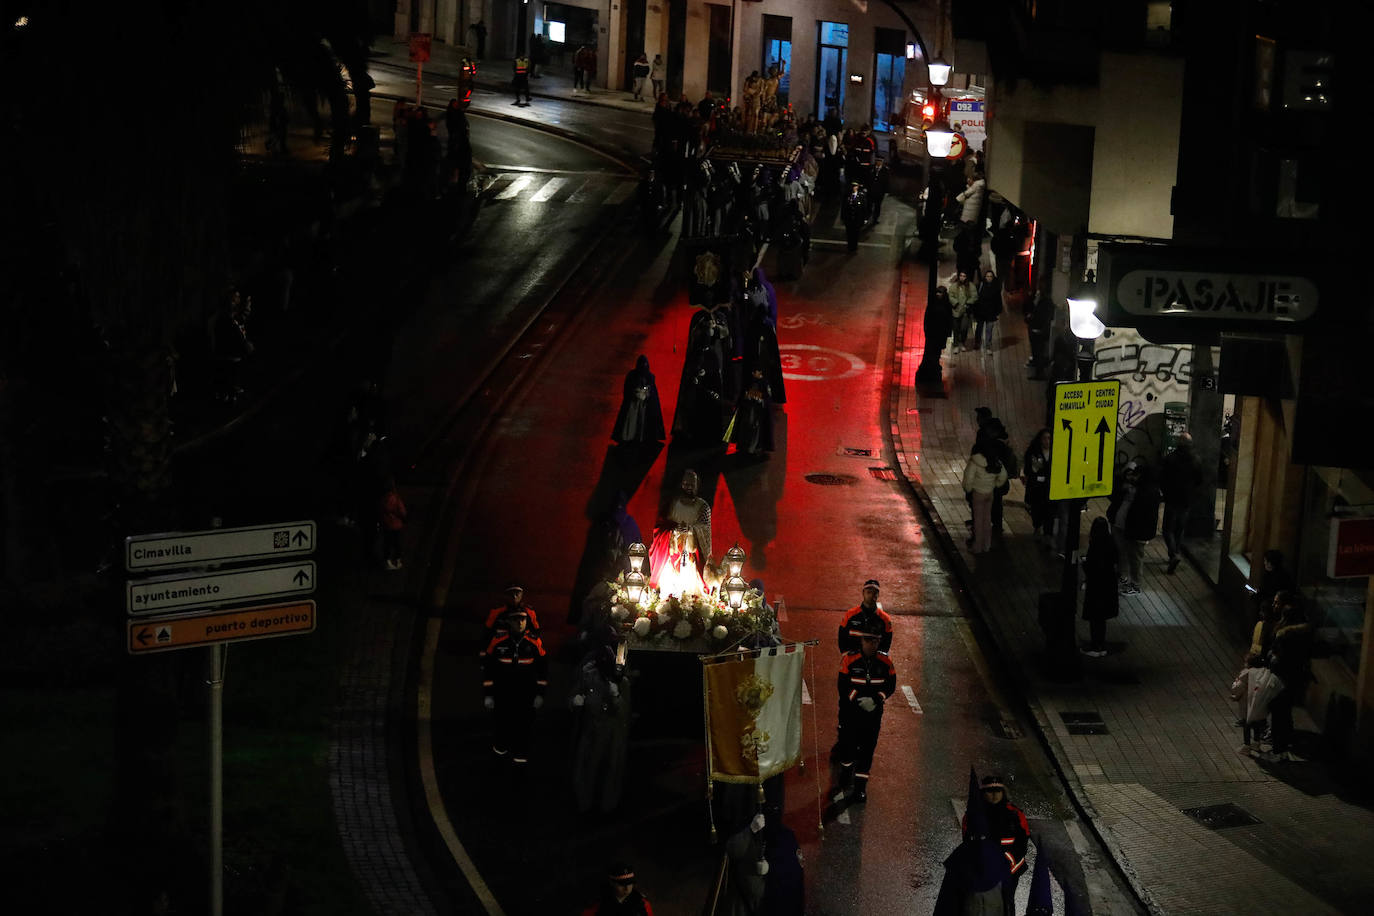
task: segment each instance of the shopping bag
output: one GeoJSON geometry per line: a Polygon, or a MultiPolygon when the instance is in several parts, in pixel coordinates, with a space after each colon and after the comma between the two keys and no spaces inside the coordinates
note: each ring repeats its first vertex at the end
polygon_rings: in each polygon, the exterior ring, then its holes
{"type": "Polygon", "coordinates": [[[1248,694],[1248,702],[1247,721],[1254,723],[1263,721],[1268,715],[1269,708],[1272,702],[1285,688],[1284,681],[1269,668],[1247,668],[1248,694]]]}
{"type": "Polygon", "coordinates": [[[1248,673],[1250,669],[1247,668],[1240,671],[1233,682],[1229,695],[1231,700],[1238,702],[1243,702],[1247,700],[1248,686],[1248,673]]]}

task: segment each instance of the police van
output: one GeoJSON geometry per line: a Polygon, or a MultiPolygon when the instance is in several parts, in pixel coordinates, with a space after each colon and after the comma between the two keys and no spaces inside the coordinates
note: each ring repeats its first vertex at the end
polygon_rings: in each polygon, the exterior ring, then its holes
{"type": "MultiPolygon", "coordinates": [[[[925,129],[935,122],[937,100],[931,97],[929,88],[912,88],[905,104],[901,122],[895,128],[893,153],[900,162],[918,165],[924,170],[927,159],[925,129]]],[[[961,89],[946,89],[942,92],[946,118],[952,130],[962,135],[968,152],[982,149],[986,138],[986,127],[984,91],[977,86],[961,89]]]]}

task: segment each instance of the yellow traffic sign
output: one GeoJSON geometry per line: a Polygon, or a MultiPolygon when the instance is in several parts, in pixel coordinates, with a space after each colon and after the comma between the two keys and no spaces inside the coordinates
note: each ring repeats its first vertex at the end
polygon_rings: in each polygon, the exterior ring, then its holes
{"type": "Polygon", "coordinates": [[[1120,381],[1103,381],[1057,384],[1055,389],[1050,488],[1050,499],[1055,500],[1109,495],[1112,490],[1120,381]]]}
{"type": "Polygon", "coordinates": [[[135,655],[189,648],[214,644],[253,640],[313,632],[316,625],[316,605],[314,600],[201,613],[139,618],[127,621],[128,653],[135,655]]]}

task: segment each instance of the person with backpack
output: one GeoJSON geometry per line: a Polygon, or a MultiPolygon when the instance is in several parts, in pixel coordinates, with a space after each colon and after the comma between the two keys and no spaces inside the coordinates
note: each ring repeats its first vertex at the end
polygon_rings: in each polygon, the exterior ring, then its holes
{"type": "Polygon", "coordinates": [[[1008,482],[1008,471],[1002,462],[1001,455],[1002,449],[995,444],[995,437],[981,434],[967,462],[963,476],[963,488],[970,497],[973,515],[973,528],[972,551],[975,555],[988,553],[991,549],[992,527],[992,505],[995,491],[1008,482]]]}

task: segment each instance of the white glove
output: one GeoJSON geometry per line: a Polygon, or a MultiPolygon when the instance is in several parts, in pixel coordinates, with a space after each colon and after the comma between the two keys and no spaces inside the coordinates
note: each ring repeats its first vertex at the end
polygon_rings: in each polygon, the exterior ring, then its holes
{"type": "Polygon", "coordinates": [[[581,694],[578,694],[573,697],[572,702],[575,707],[582,707],[585,703],[585,696],[581,694]]]}
{"type": "Polygon", "coordinates": [[[616,683],[612,682],[608,684],[608,691],[611,697],[620,697],[620,686],[616,683]]]}
{"type": "Polygon", "coordinates": [[[876,706],[875,700],[871,697],[861,697],[857,702],[857,704],[864,712],[871,712],[875,710],[876,706]]]}
{"type": "Polygon", "coordinates": [[[537,710],[543,707],[544,699],[542,696],[536,696],[533,701],[533,708],[537,710]]]}
{"type": "Polygon", "coordinates": [[[759,859],[756,864],[757,874],[761,876],[767,875],[769,871],[769,863],[763,859],[759,859]]]}
{"type": "Polygon", "coordinates": [[[490,711],[494,709],[495,705],[494,697],[488,696],[484,698],[483,704],[485,709],[490,711]]]}
{"type": "Polygon", "coordinates": [[[755,815],[750,824],[751,832],[756,833],[762,830],[765,825],[765,819],[764,814],[760,813],[755,815]]]}

